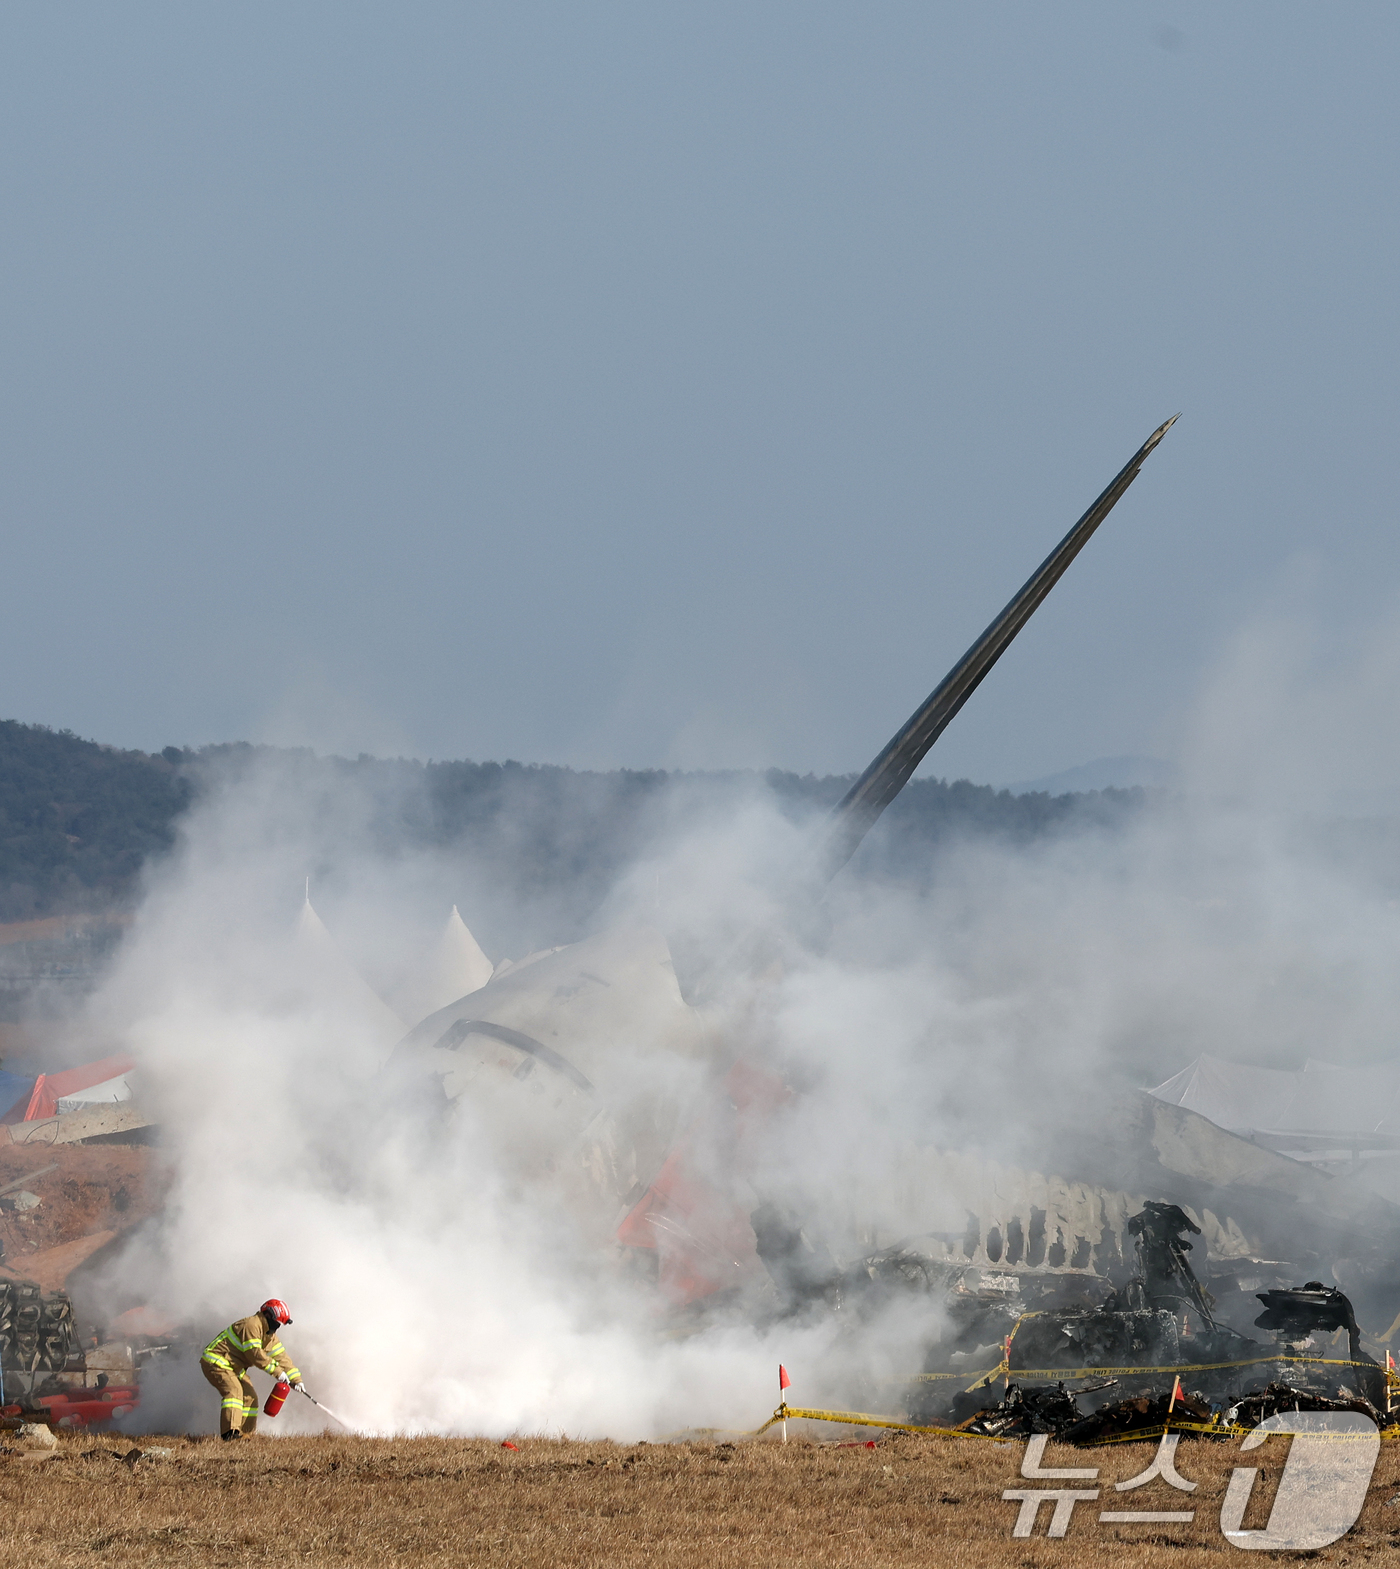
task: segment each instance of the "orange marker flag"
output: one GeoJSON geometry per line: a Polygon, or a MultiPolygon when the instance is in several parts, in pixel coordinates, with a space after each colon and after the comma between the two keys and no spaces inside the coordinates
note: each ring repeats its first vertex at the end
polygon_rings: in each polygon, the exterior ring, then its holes
{"type": "Polygon", "coordinates": [[[1174,1384],[1168,1408],[1168,1416],[1172,1413],[1175,1404],[1178,1398],[1184,1398],[1183,1392],[1181,1387],[1179,1375],[1174,1377],[1174,1384]]]}
{"type": "Polygon", "coordinates": [[[779,1372],[779,1383],[780,1393],[790,1387],[791,1381],[789,1376],[784,1366],[780,1363],[779,1372]]]}

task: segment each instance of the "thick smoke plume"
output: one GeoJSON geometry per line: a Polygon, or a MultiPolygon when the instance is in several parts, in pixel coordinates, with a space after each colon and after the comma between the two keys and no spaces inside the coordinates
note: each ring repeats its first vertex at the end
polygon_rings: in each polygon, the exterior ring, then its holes
{"type": "MultiPolygon", "coordinates": [[[[1158,1083],[1201,1051],[1292,1068],[1309,1056],[1360,1064],[1391,1052],[1400,1000],[1391,742],[1378,762],[1371,738],[1394,735],[1395,631],[1377,632],[1345,661],[1298,661],[1299,627],[1277,619],[1248,629],[1201,696],[1181,747],[1185,781],[1116,828],[1066,832],[1015,850],[982,838],[944,849],[927,895],[847,875],[815,907],[792,895],[812,857],[811,824],[795,823],[759,788],[721,813],[678,815],[662,851],[631,867],[596,916],[597,928],[649,926],[665,932],[711,1055],[657,1054],[619,1038],[609,1094],[651,1095],[671,1108],[679,1136],[739,1059],[781,1079],[791,1092],[746,1144],[744,1171],[715,1171],[744,1205],[777,1204],[844,1257],[955,1223],[937,1194],[908,1183],[908,1151],[926,1145],[1012,1158],[1036,1126],[1072,1127],[1091,1087],[1158,1083]],[[1360,781],[1369,817],[1337,797],[1360,781]]],[[[383,999],[421,998],[420,971],[452,899],[477,931],[523,930],[509,887],[487,886],[468,849],[441,856],[371,848],[370,823],[414,803],[377,800],[352,778],[333,783],[270,755],[205,792],[172,859],[154,870],[136,930],[90,1011],[140,1059],[145,1094],[157,1102],[172,1182],[169,1210],[108,1283],[115,1300],[141,1293],[210,1332],[275,1293],[294,1309],[289,1340],[312,1389],[366,1430],[655,1436],[688,1426],[750,1427],[772,1407],[779,1359],[798,1376],[797,1396],[877,1399],[881,1381],[909,1372],[928,1319],[910,1311],[852,1330],[791,1319],[755,1329],[753,1300],[683,1323],[544,1187],[521,1180],[489,1119],[464,1098],[454,1122],[428,1125],[382,1069],[394,1032],[319,939],[293,930],[305,885],[343,951],[383,999]]],[[[173,1421],[212,1426],[214,1401],[194,1370],[147,1406],[173,1421]]],[[[534,946],[549,946],[548,913],[531,892],[534,946]]]]}

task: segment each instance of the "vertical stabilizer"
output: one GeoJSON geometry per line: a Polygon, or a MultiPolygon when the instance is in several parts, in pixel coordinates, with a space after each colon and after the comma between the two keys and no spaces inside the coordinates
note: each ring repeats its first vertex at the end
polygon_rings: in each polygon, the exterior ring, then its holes
{"type": "Polygon", "coordinates": [[[1174,416],[1153,432],[1119,473],[941,683],[874,760],[835,809],[827,843],[824,869],[828,879],[845,865],[875,822],[903,787],[936,740],[1029,619],[1138,474],[1142,464],[1179,416],[1174,416]]]}

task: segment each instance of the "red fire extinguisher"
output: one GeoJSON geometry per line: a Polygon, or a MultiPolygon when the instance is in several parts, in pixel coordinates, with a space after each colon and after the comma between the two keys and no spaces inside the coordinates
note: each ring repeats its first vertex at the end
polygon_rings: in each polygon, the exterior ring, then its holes
{"type": "Polygon", "coordinates": [[[292,1388],[290,1382],[284,1378],[279,1378],[266,1400],[263,1409],[264,1416],[273,1417],[279,1413],[292,1388]]]}

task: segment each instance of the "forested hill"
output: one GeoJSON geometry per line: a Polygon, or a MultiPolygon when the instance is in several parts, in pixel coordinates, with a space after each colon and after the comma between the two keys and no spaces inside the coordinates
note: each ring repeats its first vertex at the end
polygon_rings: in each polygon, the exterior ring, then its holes
{"type": "Polygon", "coordinates": [[[193,783],[178,753],[175,761],[137,751],[123,751],[40,726],[0,720],[0,921],[10,922],[52,915],[120,908],[131,900],[143,861],[172,845],[174,822],[193,797],[193,783]]]}
{"type": "MultiPolygon", "coordinates": [[[[0,720],[0,922],[14,922],[61,914],[116,912],[133,904],[143,862],[171,848],[177,822],[211,773],[281,758],[322,785],[349,776],[382,795],[386,805],[374,827],[384,849],[426,845],[470,850],[526,890],[567,889],[573,903],[601,896],[617,872],[645,849],[677,800],[712,809],[754,787],[766,787],[792,815],[830,808],[850,786],[851,778],[739,773],[671,774],[661,771],[584,772],[546,765],[323,758],[239,744],[152,754],[118,749],[38,726],[0,720]]],[[[1142,790],[1109,790],[1079,795],[1011,794],[968,782],[912,781],[888,812],[858,857],[858,871],[920,881],[939,844],[956,835],[989,835],[1023,842],[1066,827],[1116,822],[1143,803],[1142,790]]]]}

